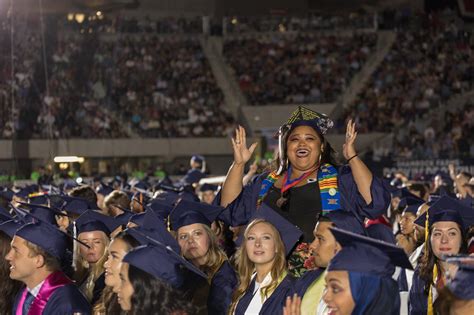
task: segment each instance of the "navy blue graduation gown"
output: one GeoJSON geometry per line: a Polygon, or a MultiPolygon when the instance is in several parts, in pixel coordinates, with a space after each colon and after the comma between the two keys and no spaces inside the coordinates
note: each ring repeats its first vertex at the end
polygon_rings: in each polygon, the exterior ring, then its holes
{"type": "MultiPolygon", "coordinates": [[[[275,289],[268,299],[264,302],[261,309],[259,313],[261,315],[277,315],[283,313],[283,308],[285,304],[287,296],[291,296],[295,293],[294,283],[294,279],[291,275],[287,275],[275,289]]],[[[251,282],[246,292],[239,301],[236,307],[235,311],[235,315],[244,315],[253,297],[253,293],[255,285],[255,277],[251,282]]]]}
{"type": "Polygon", "coordinates": [[[398,287],[400,292],[407,292],[408,290],[408,286],[407,277],[405,269],[402,269],[397,279],[397,281],[398,287]]]}
{"type": "Polygon", "coordinates": [[[309,287],[324,274],[325,269],[321,268],[316,269],[308,271],[301,277],[296,280],[295,285],[295,292],[299,297],[303,297],[309,287]]]}
{"type": "MultiPolygon", "coordinates": [[[[42,315],[63,315],[76,313],[80,313],[84,315],[92,314],[91,307],[87,300],[79,290],[74,284],[69,284],[58,288],[53,292],[48,301],[43,311],[42,315]]],[[[23,292],[23,288],[17,295],[15,301],[12,314],[16,314],[16,310],[21,297],[23,292]]]]}
{"type": "Polygon", "coordinates": [[[225,261],[213,277],[211,281],[209,294],[207,303],[208,313],[209,315],[227,314],[230,305],[232,300],[232,294],[238,283],[237,275],[232,267],[228,261],[225,261]]]}
{"type": "Polygon", "coordinates": [[[93,294],[91,302],[91,305],[94,305],[100,298],[105,287],[105,272],[104,272],[97,278],[94,284],[93,294]]]}
{"type": "Polygon", "coordinates": [[[419,269],[417,268],[413,276],[413,281],[412,286],[409,293],[409,315],[426,315],[428,306],[428,296],[424,290],[426,282],[419,277],[419,269]]]}
{"type": "MultiPolygon", "coordinates": [[[[370,187],[371,193],[372,201],[368,206],[358,190],[351,171],[350,167],[346,165],[338,168],[338,188],[340,192],[340,202],[342,210],[350,211],[360,219],[369,218],[374,219],[385,213],[388,208],[391,197],[389,192],[383,184],[382,180],[374,176],[370,187]]],[[[263,180],[267,177],[269,173],[264,173],[256,177],[244,187],[238,197],[231,203],[227,207],[218,218],[231,226],[246,225],[256,207],[263,180]]],[[[220,192],[214,200],[214,204],[220,204],[220,192]]]]}

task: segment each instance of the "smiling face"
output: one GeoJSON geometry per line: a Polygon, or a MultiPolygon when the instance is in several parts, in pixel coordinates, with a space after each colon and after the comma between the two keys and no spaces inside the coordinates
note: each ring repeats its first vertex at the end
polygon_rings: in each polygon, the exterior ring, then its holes
{"type": "Polygon", "coordinates": [[[443,259],[443,256],[450,255],[455,255],[459,253],[461,248],[462,242],[462,236],[460,228],[458,224],[454,222],[448,221],[441,221],[433,224],[430,240],[432,249],[435,256],[439,259],[443,259]]]}
{"type": "Polygon", "coordinates": [[[207,254],[209,250],[210,244],[210,238],[206,229],[203,224],[196,223],[190,225],[184,226],[178,229],[177,234],[178,242],[181,248],[181,252],[184,257],[192,262],[195,266],[200,266],[205,264],[207,260],[207,254]]]}
{"type": "Polygon", "coordinates": [[[409,235],[413,233],[414,231],[414,222],[416,218],[414,214],[406,211],[402,214],[399,224],[400,224],[401,233],[405,235],[409,235]]]}
{"type": "Polygon", "coordinates": [[[130,311],[132,307],[131,299],[134,293],[134,289],[132,284],[130,281],[128,273],[129,269],[129,263],[122,263],[120,274],[120,284],[117,289],[114,289],[114,292],[117,293],[118,301],[122,310],[126,311],[130,311]]]}
{"type": "Polygon", "coordinates": [[[349,275],[347,271],[329,271],[325,278],[327,286],[324,292],[323,297],[324,302],[327,304],[329,311],[328,315],[350,315],[355,307],[355,303],[352,296],[351,291],[349,279],[349,275]]]}
{"type": "Polygon", "coordinates": [[[117,238],[111,242],[108,251],[108,258],[104,265],[105,269],[105,283],[106,285],[115,289],[120,285],[120,272],[123,258],[129,250],[129,246],[121,239],[117,238]]]}
{"type": "Polygon", "coordinates": [[[300,171],[306,171],[314,167],[319,162],[322,151],[322,142],[320,137],[312,127],[306,126],[298,126],[290,134],[287,141],[287,156],[292,167],[300,171]]]}
{"type": "Polygon", "coordinates": [[[107,237],[104,232],[100,231],[92,231],[90,232],[84,232],[79,234],[78,239],[89,246],[89,248],[82,245],[80,247],[80,253],[83,259],[87,261],[89,264],[93,264],[97,262],[104,255],[107,244],[107,237]]]}
{"type": "Polygon", "coordinates": [[[251,227],[246,235],[245,241],[245,245],[246,253],[250,261],[256,265],[272,265],[275,259],[277,252],[276,237],[275,232],[269,224],[265,222],[260,222],[251,227]]]}

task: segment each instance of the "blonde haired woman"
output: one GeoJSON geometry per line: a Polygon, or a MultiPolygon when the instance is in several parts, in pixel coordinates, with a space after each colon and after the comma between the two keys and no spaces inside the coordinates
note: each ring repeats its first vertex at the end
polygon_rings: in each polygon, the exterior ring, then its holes
{"type": "Polygon", "coordinates": [[[237,261],[239,278],[239,285],[234,293],[229,313],[237,315],[246,314],[281,314],[286,297],[293,294],[293,279],[287,272],[287,266],[286,257],[301,236],[301,231],[280,216],[270,208],[263,206],[254,214],[254,218],[245,229],[242,245],[239,251],[239,256],[237,261]]]}
{"type": "Polygon", "coordinates": [[[232,293],[237,284],[237,277],[235,272],[228,261],[227,256],[219,246],[217,240],[215,233],[211,230],[211,225],[215,220],[218,215],[222,212],[223,208],[217,206],[213,206],[203,203],[181,200],[172,211],[170,215],[170,221],[172,229],[176,232],[176,238],[181,250],[181,255],[206,274],[210,288],[207,300],[207,310],[208,314],[226,314],[231,301],[232,293]]]}
{"type": "Polygon", "coordinates": [[[78,239],[89,246],[88,248],[82,245],[75,249],[75,257],[74,261],[76,270],[74,278],[78,283],[80,289],[92,305],[99,301],[102,291],[105,287],[105,269],[104,264],[108,256],[107,251],[110,241],[109,237],[110,233],[116,229],[120,224],[111,217],[103,215],[95,211],[89,210],[82,214],[75,222],[75,228],[78,239]]]}

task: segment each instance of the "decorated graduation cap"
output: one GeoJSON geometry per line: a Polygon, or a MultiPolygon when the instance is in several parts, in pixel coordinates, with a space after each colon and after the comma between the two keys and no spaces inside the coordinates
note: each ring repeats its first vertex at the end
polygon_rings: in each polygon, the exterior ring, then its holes
{"type": "Polygon", "coordinates": [[[428,227],[433,225],[434,223],[442,221],[449,221],[458,223],[462,228],[465,232],[469,227],[470,225],[474,224],[474,213],[473,209],[464,205],[456,199],[448,196],[443,196],[430,207],[427,212],[421,215],[415,220],[415,224],[427,228],[428,233],[428,227]]]}
{"type": "Polygon", "coordinates": [[[96,193],[101,195],[106,196],[114,191],[113,187],[110,186],[103,183],[101,183],[96,189],[96,193]]]}
{"type": "Polygon", "coordinates": [[[447,282],[447,286],[451,292],[453,294],[458,298],[464,300],[474,300],[474,256],[461,256],[457,257],[447,258],[447,263],[458,265],[458,269],[455,275],[451,280],[447,282]]]}
{"type": "Polygon", "coordinates": [[[177,231],[180,227],[198,223],[204,224],[210,226],[212,222],[216,220],[219,214],[225,209],[219,206],[215,206],[199,202],[195,202],[182,199],[177,204],[171,212],[169,218],[172,230],[177,231]]]}
{"type": "Polygon", "coordinates": [[[83,198],[77,197],[68,196],[64,195],[66,196],[61,196],[61,197],[63,201],[63,205],[61,206],[61,210],[62,210],[76,214],[81,214],[87,211],[88,210],[97,209],[97,205],[83,198]]]}
{"type": "Polygon", "coordinates": [[[15,235],[24,239],[38,246],[54,257],[58,258],[59,260],[63,259],[65,254],[68,247],[68,236],[57,228],[47,223],[40,221],[33,223],[29,223],[24,225],[16,231],[15,235]]]}
{"type": "Polygon", "coordinates": [[[202,185],[201,185],[199,189],[199,191],[203,192],[208,191],[212,191],[214,192],[218,190],[218,186],[206,183],[202,185]]]}
{"type": "Polygon", "coordinates": [[[425,201],[422,199],[414,195],[412,196],[408,196],[401,199],[399,204],[399,208],[404,207],[404,212],[412,213],[412,214],[416,216],[418,209],[425,201]]]}
{"type": "Polygon", "coordinates": [[[34,193],[38,192],[38,186],[36,185],[29,185],[22,188],[17,192],[16,191],[15,195],[24,199],[27,199],[29,195],[34,193]]]}
{"type": "Polygon", "coordinates": [[[193,265],[171,249],[163,244],[155,240],[152,240],[152,244],[140,246],[133,249],[124,256],[123,261],[124,262],[134,266],[139,269],[146,272],[152,276],[165,282],[175,288],[180,289],[185,285],[186,277],[189,271],[202,278],[207,279],[206,275],[193,265]]]}
{"type": "Polygon", "coordinates": [[[180,247],[175,238],[170,234],[165,225],[162,219],[157,216],[153,211],[146,211],[143,216],[143,223],[137,227],[127,229],[128,233],[134,237],[141,245],[146,245],[152,243],[151,239],[156,240],[169,247],[179,254],[180,250],[180,247]]]}
{"type": "Polygon", "coordinates": [[[407,269],[413,269],[411,264],[403,249],[392,244],[388,243],[365,236],[360,235],[336,228],[331,228],[331,231],[338,242],[341,244],[342,248],[334,257],[331,261],[328,267],[327,271],[350,271],[370,274],[382,277],[391,277],[395,270],[395,265],[407,269]]]}
{"type": "MultiPolygon", "coordinates": [[[[292,251],[292,250],[303,234],[301,230],[281,216],[276,212],[268,206],[266,204],[262,204],[260,208],[253,213],[249,221],[249,225],[253,220],[261,219],[273,225],[279,232],[285,247],[285,252],[287,257],[292,251]]],[[[243,241],[243,235],[241,235],[236,242],[239,247],[243,241]]]]}
{"type": "Polygon", "coordinates": [[[90,210],[85,211],[80,217],[76,219],[75,223],[77,230],[77,235],[84,232],[101,231],[108,235],[121,225],[120,222],[112,217],[104,215],[96,211],[90,210]]]}

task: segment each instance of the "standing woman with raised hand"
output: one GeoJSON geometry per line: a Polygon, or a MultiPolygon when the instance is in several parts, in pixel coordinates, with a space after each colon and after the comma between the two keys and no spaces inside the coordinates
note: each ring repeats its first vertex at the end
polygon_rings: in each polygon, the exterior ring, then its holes
{"type": "Polygon", "coordinates": [[[353,212],[361,221],[366,217],[376,218],[384,213],[389,206],[390,194],[384,187],[381,180],[375,177],[358,156],[355,149],[355,142],[357,135],[353,121],[347,123],[346,141],[343,147],[343,154],[347,162],[346,166],[338,167],[335,156],[335,152],[324,136],[334,123],[325,115],[300,106],[292,115],[287,122],[280,127],[278,132],[279,148],[277,164],[270,173],[264,173],[244,187],[242,183],[245,165],[250,159],[256,147],[256,142],[247,148],[246,133],[243,127],[238,128],[232,141],[234,159],[220,193],[215,202],[231,210],[231,226],[243,224],[232,220],[235,216],[249,218],[253,211],[265,204],[301,229],[304,235],[303,242],[312,242],[312,232],[317,219],[321,214],[340,209],[353,212]]]}

